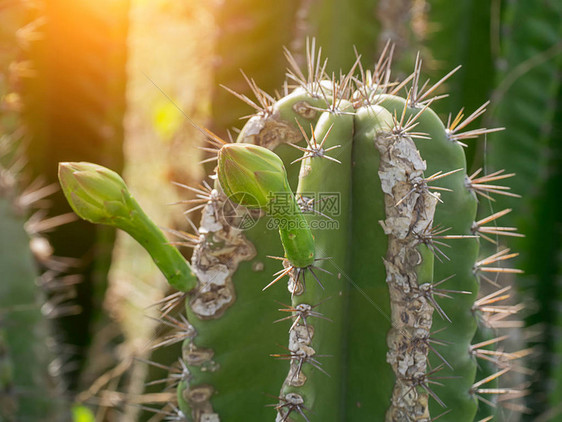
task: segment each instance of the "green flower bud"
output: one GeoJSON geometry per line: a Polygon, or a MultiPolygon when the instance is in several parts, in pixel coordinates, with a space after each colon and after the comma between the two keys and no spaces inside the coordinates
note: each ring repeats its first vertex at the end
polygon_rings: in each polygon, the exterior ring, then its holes
{"type": "Polygon", "coordinates": [[[181,291],[190,291],[196,284],[196,277],[187,262],[178,250],[172,246],[162,232],[143,211],[140,206],[131,195],[123,179],[116,173],[106,168],[92,163],[82,162],[78,163],[59,163],[59,179],[64,193],[70,205],[78,216],[93,223],[109,225],[124,230],[145,248],[171,285],[181,291]]]}
{"type": "Polygon", "coordinates": [[[77,163],[67,163],[59,163],[59,180],[65,195],[72,208],[79,217],[94,223],[113,224],[116,218],[128,218],[133,209],[130,193],[123,179],[116,173],[104,167],[95,164],[83,162],[77,163]]]}
{"type": "Polygon", "coordinates": [[[266,209],[277,193],[291,193],[287,179],[286,171],[282,161],[276,154],[265,148],[251,144],[236,143],[224,145],[218,153],[218,178],[225,193],[232,201],[249,208],[266,209]]]}

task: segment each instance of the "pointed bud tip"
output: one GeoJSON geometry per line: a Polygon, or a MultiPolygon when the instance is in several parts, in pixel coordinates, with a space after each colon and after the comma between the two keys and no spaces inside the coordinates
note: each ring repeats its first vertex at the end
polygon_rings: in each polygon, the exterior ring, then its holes
{"type": "Polygon", "coordinates": [[[218,167],[218,177],[224,192],[235,202],[247,207],[264,209],[268,204],[273,194],[290,191],[284,166],[282,160],[273,152],[265,148],[251,144],[238,143],[225,145],[219,152],[218,167]],[[253,198],[253,200],[240,202],[241,198],[253,198]]]}
{"type": "Polygon", "coordinates": [[[59,167],[59,178],[62,189],[69,203],[78,216],[89,221],[97,223],[106,223],[114,217],[128,217],[130,205],[126,199],[128,192],[127,186],[121,177],[113,171],[99,165],[85,162],[60,162],[59,167]],[[119,203],[121,207],[108,207],[107,204],[114,204],[119,203]]]}

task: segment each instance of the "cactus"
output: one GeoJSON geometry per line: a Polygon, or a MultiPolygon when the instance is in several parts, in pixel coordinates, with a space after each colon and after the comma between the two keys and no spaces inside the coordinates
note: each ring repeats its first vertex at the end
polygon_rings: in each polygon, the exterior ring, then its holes
{"type": "MultiPolygon", "coordinates": [[[[177,406],[173,404],[164,412],[173,419],[194,421],[243,420],[274,420],[280,421],[381,420],[475,420],[477,414],[487,421],[495,411],[479,405],[479,398],[508,391],[488,386],[509,370],[512,356],[500,350],[493,320],[505,312],[492,304],[504,298],[504,289],[479,298],[480,281],[490,274],[520,272],[499,266],[514,255],[502,249],[486,258],[479,257],[480,240],[486,235],[485,223],[499,218],[498,214],[475,223],[478,195],[490,195],[503,189],[491,184],[495,176],[469,178],[461,141],[497,130],[462,130],[485,110],[483,106],[463,120],[461,113],[445,127],[430,107],[434,89],[420,84],[421,61],[417,59],[414,74],[401,84],[390,83],[390,61],[387,48],[373,71],[328,78],[321,58],[308,46],[308,75],[303,75],[293,59],[291,73],[300,84],[277,101],[270,100],[243,128],[236,143],[229,144],[204,130],[217,154],[218,163],[214,186],[206,184],[196,190],[203,208],[201,222],[194,235],[177,231],[178,244],[194,248],[190,270],[198,279],[185,275],[186,294],[171,296],[163,314],[179,331],[169,342],[182,342],[181,368],[170,377],[178,385],[177,406]],[[186,298],[186,317],[171,317],[168,310],[186,298]],[[491,361],[500,368],[479,379],[491,361]],[[399,96],[411,80],[405,99],[399,96]],[[495,359],[486,359],[490,345],[495,359]],[[287,277],[289,293],[281,286],[287,277]]],[[[77,164],[61,165],[61,183],[67,197],[80,216],[84,184],[77,183],[76,174],[62,171],[77,164]]],[[[103,183],[88,184],[89,197],[110,197],[114,188],[103,183]]],[[[147,249],[168,247],[160,237],[147,249]]],[[[120,184],[124,197],[131,195],[120,184]]]]}
{"type": "Polygon", "coordinates": [[[44,208],[30,217],[31,208],[44,207],[45,198],[57,190],[56,185],[45,185],[37,180],[31,183],[26,175],[25,141],[28,135],[22,116],[24,109],[22,102],[21,90],[24,80],[34,74],[27,60],[29,43],[35,39],[39,22],[29,20],[29,6],[16,1],[0,6],[0,19],[3,23],[0,32],[0,36],[6,43],[0,54],[0,279],[0,420],[8,422],[32,420],[51,421],[63,421],[68,419],[69,413],[63,398],[59,367],[63,362],[65,356],[59,356],[60,361],[55,361],[51,321],[61,315],[74,312],[76,308],[67,302],[72,295],[72,286],[68,286],[67,280],[57,277],[58,270],[65,261],[51,257],[51,246],[42,233],[68,220],[69,215],[44,220],[44,208]],[[46,292],[52,293],[52,301],[45,301],[46,292]],[[48,269],[40,271],[40,264],[48,269]]]}
{"type": "Polygon", "coordinates": [[[65,353],[57,344],[56,335],[52,329],[52,322],[62,316],[79,312],[79,308],[73,303],[75,279],[62,277],[59,270],[65,267],[64,260],[52,256],[52,248],[42,232],[75,219],[72,214],[61,215],[50,219],[42,218],[42,209],[30,217],[30,209],[36,206],[57,189],[55,185],[30,184],[25,190],[21,186],[25,178],[20,166],[24,159],[21,148],[15,148],[19,143],[16,133],[5,133],[0,144],[0,267],[2,271],[2,282],[0,288],[0,420],[8,422],[21,420],[64,421],[70,419],[70,412],[61,375],[64,365],[65,353]]]}
{"type": "Polygon", "coordinates": [[[535,371],[531,381],[528,405],[530,411],[525,420],[558,420],[562,414],[560,407],[562,379],[560,368],[560,287],[559,283],[561,243],[559,202],[561,157],[560,112],[562,58],[561,27],[562,5],[558,3],[542,2],[531,5],[517,3],[506,5],[502,17],[502,33],[510,34],[502,39],[499,64],[496,77],[497,86],[492,98],[497,103],[491,121],[506,127],[506,131],[490,137],[486,150],[488,158],[487,163],[491,171],[502,169],[509,163],[509,169],[518,176],[513,182],[513,187],[524,198],[500,197],[494,204],[498,209],[518,207],[519,212],[506,215],[505,220],[509,225],[517,225],[527,237],[515,239],[512,246],[522,253],[517,263],[526,273],[518,279],[517,286],[521,294],[530,304],[525,320],[529,334],[526,340],[535,352],[528,365],[535,371]],[[533,110],[532,118],[526,111],[533,110]]]}
{"type": "Polygon", "coordinates": [[[24,228],[25,218],[17,208],[13,191],[9,183],[6,168],[0,167],[3,173],[0,179],[0,265],[2,269],[2,281],[0,289],[0,364],[2,373],[0,383],[0,419],[5,421],[28,420],[39,420],[52,421],[61,420],[63,407],[54,380],[48,368],[54,356],[47,346],[49,337],[48,322],[41,310],[40,292],[36,285],[39,275],[30,246],[30,239],[24,228]]]}
{"type": "Polygon", "coordinates": [[[303,65],[305,57],[305,40],[309,37],[315,37],[330,58],[330,71],[350,67],[356,59],[352,50],[346,47],[353,45],[364,54],[365,62],[370,62],[376,55],[377,37],[381,31],[378,19],[385,20],[385,11],[377,11],[377,0],[355,0],[343,2],[319,1],[312,2],[291,0],[272,5],[253,0],[232,0],[216,8],[215,17],[217,26],[216,53],[221,59],[215,61],[214,81],[217,89],[213,91],[211,102],[211,114],[213,129],[221,134],[232,126],[238,126],[239,117],[252,112],[252,107],[237,101],[223,89],[218,89],[219,85],[225,86],[229,92],[236,91],[239,95],[251,96],[251,84],[247,84],[246,74],[251,75],[256,84],[268,93],[279,88],[283,82],[283,57],[279,54],[284,46],[290,46],[297,61],[303,65]],[[253,49],[246,49],[241,55],[239,45],[254,45],[253,49]],[[332,29],[337,22],[337,35],[332,29]],[[240,68],[246,73],[241,75],[240,68]]]}

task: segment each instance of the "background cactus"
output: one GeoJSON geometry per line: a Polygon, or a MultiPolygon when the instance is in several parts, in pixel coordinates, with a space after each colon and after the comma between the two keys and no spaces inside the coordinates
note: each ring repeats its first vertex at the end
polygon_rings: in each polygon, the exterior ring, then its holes
{"type": "Polygon", "coordinates": [[[45,185],[39,180],[31,181],[26,164],[25,144],[28,134],[22,118],[23,107],[21,89],[25,79],[34,76],[27,58],[29,44],[34,38],[34,31],[39,23],[29,19],[27,8],[18,3],[0,8],[0,19],[3,23],[0,32],[0,38],[10,40],[9,47],[1,50],[0,57],[0,310],[0,421],[42,420],[47,421],[62,421],[70,419],[69,406],[64,396],[65,389],[60,370],[64,357],[57,345],[51,330],[52,321],[63,315],[75,313],[78,308],[68,300],[73,298],[73,280],[60,277],[59,270],[64,267],[64,260],[53,257],[51,245],[42,233],[73,219],[72,215],[62,215],[51,219],[45,218],[45,198],[57,190],[56,185],[45,185]]]}
{"type": "MultiPolygon", "coordinates": [[[[459,140],[491,132],[483,128],[475,132],[460,132],[481,110],[464,120],[456,119],[446,128],[428,106],[434,88],[419,88],[421,62],[417,63],[406,99],[395,96],[405,87],[385,84],[390,78],[390,58],[383,55],[377,68],[351,87],[353,73],[329,81],[314,49],[308,48],[310,76],[303,77],[295,91],[264,107],[243,129],[237,141],[280,149],[288,140],[295,144],[305,136],[304,156],[291,161],[301,163],[296,193],[305,205],[316,207],[314,195],[331,193],[339,196],[338,228],[331,230],[313,230],[316,246],[311,261],[298,258],[308,256],[298,240],[321,215],[308,220],[305,232],[295,231],[281,237],[285,249],[282,268],[272,282],[264,282],[265,259],[275,237],[267,227],[256,226],[246,233],[237,224],[247,221],[250,214],[240,216],[241,192],[261,198],[267,190],[254,190],[253,174],[267,185],[273,176],[264,176],[261,163],[254,171],[255,160],[246,161],[210,132],[208,137],[219,153],[219,179],[229,185],[201,192],[201,202],[206,204],[196,236],[177,232],[181,243],[195,248],[191,265],[198,278],[197,286],[187,294],[187,319],[173,318],[180,331],[174,339],[183,340],[182,373],[170,379],[179,380],[177,416],[197,421],[242,415],[252,420],[267,418],[270,410],[255,404],[258,390],[274,393],[283,377],[262,377],[267,364],[267,344],[280,341],[279,333],[267,323],[276,320],[268,295],[282,303],[290,298],[293,304],[285,306],[295,320],[289,330],[287,353],[272,353],[273,357],[289,361],[290,368],[275,405],[278,420],[334,420],[340,417],[364,418],[376,414],[388,420],[428,420],[450,403],[441,418],[475,420],[478,396],[502,392],[486,386],[511,368],[507,358],[498,362],[499,370],[482,379],[476,378],[480,346],[472,342],[477,325],[486,319],[479,316],[499,312],[484,305],[495,302],[487,297],[477,301],[479,273],[518,271],[496,265],[512,256],[504,250],[478,261],[478,230],[474,229],[477,193],[488,191],[484,184],[477,185],[468,178],[463,150],[459,140]],[[348,225],[355,221],[353,213],[371,212],[376,205],[383,230],[363,255],[367,261],[356,265],[380,276],[372,280],[358,279],[360,285],[378,289],[388,283],[390,302],[380,302],[381,313],[373,311],[380,299],[349,307],[350,285],[364,293],[347,274],[358,272],[348,266],[355,239],[348,237],[348,225]],[[358,363],[353,358],[347,332],[359,329],[364,306],[373,313],[366,320],[378,327],[391,325],[386,344],[376,349],[367,341],[358,363]],[[364,372],[371,368],[377,372],[389,363],[395,375],[371,391],[365,384],[364,372]],[[349,208],[355,186],[368,185],[366,197],[374,203],[365,209],[349,208]],[[354,142],[361,144],[366,154],[356,157],[356,162],[372,158],[359,166],[358,180],[352,175],[354,142]],[[279,280],[288,275],[290,295],[279,290],[279,280]],[[453,326],[433,325],[434,312],[453,326]],[[439,336],[451,328],[449,351],[439,336]],[[246,392],[239,406],[232,407],[233,395],[246,392]],[[443,240],[458,242],[446,255],[443,240]],[[434,350],[439,364],[428,361],[429,350],[434,350]],[[432,385],[444,372],[441,391],[432,385]],[[233,171],[250,166],[237,176],[233,171]],[[268,288],[265,294],[259,291],[260,284],[268,288]],[[228,332],[231,325],[244,329],[228,332]],[[441,197],[429,189],[442,190],[441,197]],[[337,400],[347,394],[349,402],[337,400]],[[361,172],[375,175],[366,179],[361,172]]],[[[478,336],[479,343],[498,345],[490,323],[478,336]]],[[[64,187],[69,185],[71,176],[60,174],[64,187]]],[[[378,226],[370,219],[366,231],[378,226]]],[[[277,182],[269,191],[279,194],[277,182]]],[[[280,150],[281,158],[293,152],[280,150]]],[[[272,206],[282,205],[277,197],[272,206]]],[[[66,193],[76,209],[75,199],[66,193]]],[[[495,356],[509,356],[499,350],[495,356]]],[[[357,202],[367,201],[358,195],[357,202]]]]}
{"type": "MultiPolygon", "coordinates": [[[[31,247],[40,248],[49,247],[44,239],[36,238],[32,241],[25,229],[26,217],[26,209],[18,206],[17,179],[4,162],[0,169],[2,173],[0,177],[0,196],[1,222],[0,263],[2,270],[2,278],[0,300],[0,363],[2,375],[0,383],[0,419],[5,421],[28,420],[39,420],[52,421],[65,420],[64,412],[67,408],[62,398],[61,386],[55,377],[55,355],[48,345],[52,343],[48,318],[50,303],[43,306],[45,293],[38,288],[42,279],[45,289],[60,289],[65,286],[61,281],[53,278],[52,274],[46,274],[41,280],[31,247]]],[[[0,157],[8,161],[9,154],[0,157]]],[[[4,134],[4,141],[9,137],[4,134]]],[[[8,146],[4,142],[2,147],[8,146]]]]}

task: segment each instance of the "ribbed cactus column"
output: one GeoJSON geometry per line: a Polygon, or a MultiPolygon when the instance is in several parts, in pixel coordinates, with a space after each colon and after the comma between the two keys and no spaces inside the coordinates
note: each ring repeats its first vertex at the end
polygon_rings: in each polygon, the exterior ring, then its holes
{"type": "MultiPolygon", "coordinates": [[[[474,414],[476,410],[476,400],[470,397],[469,391],[474,381],[476,363],[468,352],[476,327],[476,320],[472,313],[472,307],[478,292],[478,284],[473,269],[478,257],[478,246],[476,238],[448,240],[447,243],[455,242],[453,248],[444,248],[436,244],[436,252],[443,249],[448,258],[440,256],[435,265],[434,279],[438,282],[453,277],[445,282],[442,288],[455,292],[470,292],[471,294],[453,294],[453,299],[438,300],[444,316],[434,319],[432,338],[448,342],[445,347],[439,347],[439,351],[444,359],[437,358],[433,360],[436,365],[445,364],[438,376],[449,376],[455,378],[445,378],[439,382],[450,387],[454,384],[455,388],[440,388],[439,384],[433,387],[441,400],[451,411],[445,416],[474,414]]],[[[471,229],[476,213],[476,198],[466,187],[466,171],[457,171],[465,168],[464,154],[461,146],[448,138],[445,128],[438,117],[430,109],[426,109],[416,118],[416,131],[426,133],[430,139],[420,139],[417,144],[423,157],[427,160],[428,174],[445,173],[456,170],[456,172],[440,179],[435,185],[451,191],[440,191],[443,203],[437,206],[434,224],[442,229],[449,229],[445,235],[472,235],[471,229]]],[[[419,114],[424,106],[407,104],[405,99],[393,96],[382,98],[381,105],[399,116],[404,112],[404,120],[411,118],[419,114]]],[[[428,226],[417,233],[431,244],[439,239],[439,234],[433,233],[428,226]]]]}
{"type": "MultiPolygon", "coordinates": [[[[344,333],[346,307],[349,287],[342,275],[348,273],[349,251],[347,245],[350,220],[351,159],[353,124],[352,106],[346,102],[341,102],[335,108],[323,113],[308,140],[300,164],[299,182],[296,194],[303,205],[314,236],[316,261],[308,268],[293,270],[290,274],[289,288],[292,299],[292,307],[295,319],[289,330],[288,351],[277,356],[290,362],[289,371],[281,389],[277,420],[297,419],[308,408],[315,413],[313,417],[328,421],[335,420],[345,417],[344,409],[339,404],[346,387],[341,381],[345,374],[343,357],[346,351],[341,339],[344,333]],[[332,207],[327,207],[326,201],[331,201],[332,207]]],[[[286,223],[287,219],[281,219],[280,224],[286,223]]]]}
{"type": "Polygon", "coordinates": [[[391,367],[386,361],[387,349],[386,338],[391,326],[390,298],[383,258],[388,251],[388,239],[381,224],[371,223],[385,220],[385,197],[378,172],[380,159],[378,149],[374,147],[374,141],[379,131],[391,128],[394,123],[391,115],[384,108],[373,106],[363,106],[356,110],[352,162],[352,206],[353,214],[351,219],[350,272],[344,276],[344,281],[350,285],[347,324],[347,344],[358,345],[368,339],[370,347],[347,347],[347,373],[346,413],[351,421],[371,416],[373,420],[384,420],[393,390],[395,376],[391,367]]]}
{"type": "MultiPolygon", "coordinates": [[[[276,227],[272,227],[266,219],[258,219],[260,213],[235,207],[218,184],[210,191],[199,229],[200,238],[195,244],[192,265],[200,281],[188,300],[187,313],[198,334],[184,343],[184,359],[190,368],[191,374],[180,387],[180,406],[183,412],[194,415],[194,420],[200,420],[207,415],[233,414],[256,420],[266,419],[273,413],[268,406],[276,400],[270,396],[277,395],[286,369],[281,363],[277,363],[268,355],[277,352],[287,327],[273,322],[280,318],[279,303],[286,303],[286,290],[280,285],[261,291],[271,280],[271,275],[279,270],[279,262],[268,256],[282,256],[283,252],[276,227]],[[232,402],[239,399],[240,391],[246,391],[246,397],[237,409],[232,410],[232,402]],[[213,352],[204,359],[197,361],[195,352],[202,349],[213,352]],[[241,224],[244,218],[250,218],[250,227],[241,224]],[[232,326],[248,328],[241,330],[231,330],[232,326]],[[268,368],[268,376],[263,376],[264,368],[268,368]],[[198,395],[201,390],[210,394],[198,395]],[[250,402],[260,404],[251,407],[250,402]],[[213,393],[221,390],[220,396],[213,393]],[[196,403],[199,397],[204,398],[196,403]]],[[[308,130],[320,114],[317,109],[326,105],[325,100],[320,95],[313,97],[304,90],[297,90],[249,120],[239,136],[239,142],[275,149],[287,164],[299,157],[299,151],[283,144],[290,142],[298,143],[303,137],[295,120],[308,130]]],[[[287,166],[288,180],[294,187],[298,174],[298,166],[287,166]]]]}
{"type": "Polygon", "coordinates": [[[421,158],[411,137],[398,126],[377,134],[375,145],[380,153],[379,175],[385,198],[386,219],[382,225],[388,237],[388,250],[385,258],[386,278],[389,287],[391,304],[392,326],[387,339],[389,349],[387,359],[393,368],[397,379],[387,417],[388,421],[409,420],[429,420],[428,391],[420,388],[427,385],[428,360],[427,355],[429,350],[424,341],[429,337],[432,324],[433,305],[428,297],[421,292],[420,285],[431,285],[433,274],[433,256],[416,234],[431,228],[437,200],[429,192],[427,188],[417,190],[415,185],[423,176],[426,165],[421,158]]]}
{"type": "Polygon", "coordinates": [[[433,366],[442,365],[437,377],[441,380],[433,388],[445,413],[442,418],[450,421],[476,414],[478,393],[487,389],[487,393],[496,394],[502,391],[493,387],[494,372],[487,383],[476,375],[478,364],[476,357],[483,356],[477,352],[479,347],[497,346],[496,333],[488,328],[480,307],[475,303],[479,290],[479,275],[494,272],[515,272],[519,270],[496,268],[497,264],[513,256],[502,252],[484,260],[479,257],[479,231],[475,222],[477,204],[476,189],[486,190],[485,186],[475,186],[468,177],[464,152],[460,140],[473,138],[498,129],[484,129],[463,133],[459,131],[486,110],[484,105],[462,122],[461,115],[446,128],[434,112],[425,105],[426,95],[414,90],[407,99],[385,95],[380,97],[381,105],[405,121],[411,120],[417,123],[416,130],[424,134],[428,139],[419,139],[416,143],[423,157],[427,159],[429,174],[436,175],[428,179],[434,187],[440,190],[440,203],[437,207],[434,222],[436,229],[432,231],[429,227],[418,234],[433,250],[437,258],[434,275],[436,281],[446,283],[434,292],[444,298],[435,303],[441,316],[434,321],[431,339],[436,345],[438,353],[432,355],[433,366]],[[478,341],[473,340],[478,325],[482,325],[478,341]]]}
{"type": "MultiPolygon", "coordinates": [[[[193,276],[180,286],[187,294],[171,298],[172,303],[186,298],[187,319],[174,321],[180,330],[174,341],[183,341],[182,371],[179,376],[178,405],[173,417],[196,422],[236,419],[304,422],[353,420],[428,421],[435,419],[472,422],[477,415],[493,416],[493,411],[478,409],[478,396],[503,390],[487,387],[511,368],[508,360],[517,357],[493,350],[499,341],[490,321],[499,308],[486,306],[504,298],[502,289],[478,299],[479,279],[493,272],[518,272],[496,266],[513,255],[503,250],[479,260],[479,236],[491,232],[482,227],[505,212],[475,222],[477,195],[496,189],[494,175],[481,179],[468,176],[461,141],[490,130],[459,132],[484,110],[483,106],[464,121],[459,115],[446,128],[428,105],[433,88],[419,91],[420,61],[416,66],[407,98],[397,96],[405,85],[390,84],[390,60],[383,55],[373,73],[328,78],[316,57],[310,62],[308,77],[293,68],[292,76],[300,85],[279,100],[268,99],[242,130],[236,143],[229,144],[206,132],[217,151],[218,163],[214,186],[198,190],[204,213],[195,235],[178,232],[183,244],[194,247],[192,262],[193,276]],[[499,368],[477,372],[478,359],[491,355],[502,357],[486,361],[499,368]]],[[[267,97],[254,85],[253,90],[262,100],[267,97]]],[[[123,211],[116,205],[115,217],[123,211]]],[[[186,267],[185,261],[171,266],[186,267]]]]}

